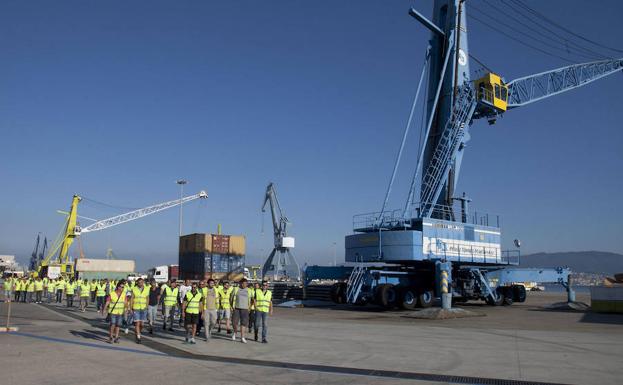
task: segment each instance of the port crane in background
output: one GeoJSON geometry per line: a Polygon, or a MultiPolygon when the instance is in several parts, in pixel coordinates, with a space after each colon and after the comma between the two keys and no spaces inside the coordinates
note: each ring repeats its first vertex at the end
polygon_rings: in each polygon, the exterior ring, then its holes
{"type": "Polygon", "coordinates": [[[380,212],[358,215],[353,218],[353,234],[345,238],[345,260],[353,266],[328,267],[312,266],[306,270],[306,282],[316,279],[331,278],[345,281],[334,286],[333,296],[338,302],[361,303],[374,302],[387,308],[398,305],[405,309],[430,306],[435,298],[441,298],[443,309],[450,309],[453,300],[483,299],[493,306],[525,301],[525,288],[517,282],[558,282],[567,288],[569,302],[574,301],[574,293],[569,283],[569,269],[519,269],[519,250],[501,251],[501,233],[498,217],[470,211],[467,195],[455,193],[471,125],[479,119],[485,119],[491,124],[508,111],[575,89],[622,70],[623,59],[605,58],[585,63],[571,65],[506,82],[500,75],[487,70],[486,74],[474,81],[470,77],[470,59],[466,21],[466,2],[462,0],[434,0],[432,21],[413,8],[408,13],[431,31],[431,36],[411,113],[403,135],[400,148],[380,212]],[[421,131],[423,139],[404,208],[389,210],[387,205],[423,82],[427,73],[428,78],[421,131]]]}
{"type": "Polygon", "coordinates": [[[274,247],[263,266],[262,271],[263,279],[270,279],[275,281],[290,280],[300,281],[301,277],[301,273],[300,268],[291,250],[295,245],[295,238],[287,236],[286,226],[290,223],[287,217],[283,213],[279,204],[276,191],[273,183],[269,183],[266,190],[264,201],[261,211],[264,213],[267,205],[270,205],[274,236],[274,247]]]}
{"type": "Polygon", "coordinates": [[[34,271],[38,265],[43,259],[46,253],[47,247],[47,237],[45,237],[43,242],[41,251],[39,251],[40,241],[40,237],[41,233],[38,233],[33,251],[31,255],[31,258],[29,262],[29,270],[34,271]]]}
{"type": "Polygon", "coordinates": [[[57,270],[53,275],[73,275],[73,264],[69,257],[69,249],[75,239],[82,234],[102,230],[124,223],[138,219],[198,199],[204,199],[208,197],[206,191],[200,191],[199,193],[189,196],[130,211],[126,213],[101,220],[96,220],[89,225],[83,228],[78,224],[78,206],[82,198],[78,195],[73,196],[69,212],[67,213],[65,223],[61,232],[50,248],[46,256],[36,268],[37,274],[42,277],[48,275],[49,270],[53,267],[57,270]]]}

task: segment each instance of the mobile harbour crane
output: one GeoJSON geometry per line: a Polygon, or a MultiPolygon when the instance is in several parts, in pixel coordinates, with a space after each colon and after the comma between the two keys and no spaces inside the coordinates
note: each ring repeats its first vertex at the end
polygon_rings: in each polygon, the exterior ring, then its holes
{"type": "Polygon", "coordinates": [[[78,224],[78,205],[82,201],[82,197],[78,195],[73,196],[69,212],[63,212],[67,216],[61,232],[46,255],[36,267],[35,270],[38,276],[42,277],[53,275],[73,276],[74,273],[73,264],[69,256],[69,250],[74,241],[82,234],[101,230],[134,220],[198,199],[204,199],[208,197],[206,191],[200,191],[199,193],[189,196],[130,211],[126,213],[101,220],[86,218],[94,222],[83,228],[78,224]],[[56,270],[53,274],[51,270],[56,270]]]}
{"type": "Polygon", "coordinates": [[[426,54],[426,61],[416,93],[410,120],[426,73],[429,77],[423,130],[424,140],[405,206],[396,210],[387,210],[386,206],[408,132],[410,123],[406,128],[387,192],[380,212],[358,215],[353,218],[353,234],[345,237],[345,260],[350,265],[333,267],[311,266],[305,270],[305,284],[317,279],[336,279],[343,282],[334,285],[333,297],[336,301],[363,304],[372,302],[389,309],[397,305],[406,309],[431,306],[435,298],[441,298],[442,308],[449,309],[453,300],[481,299],[494,306],[525,301],[525,287],[515,282],[552,282],[562,284],[567,290],[569,302],[574,301],[575,296],[569,281],[570,270],[566,268],[544,269],[519,268],[518,251],[502,251],[499,218],[469,211],[469,198],[455,193],[470,127],[475,120],[485,119],[491,124],[507,111],[574,89],[623,70],[623,59],[608,59],[571,65],[505,82],[501,76],[490,71],[475,81],[470,79],[466,5],[463,0],[434,0],[432,21],[412,8],[408,13],[431,31],[431,38],[426,54]],[[459,203],[460,209],[455,209],[455,202],[459,203]]]}

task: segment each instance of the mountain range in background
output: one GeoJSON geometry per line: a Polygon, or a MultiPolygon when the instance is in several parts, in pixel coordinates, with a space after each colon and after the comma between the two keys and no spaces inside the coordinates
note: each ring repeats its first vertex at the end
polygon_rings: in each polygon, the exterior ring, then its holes
{"type": "Polygon", "coordinates": [[[591,273],[611,275],[618,273],[623,273],[623,255],[611,252],[591,251],[581,251],[577,252],[538,253],[521,256],[520,263],[520,267],[534,267],[538,268],[555,267],[562,267],[566,266],[576,273],[591,273]]]}

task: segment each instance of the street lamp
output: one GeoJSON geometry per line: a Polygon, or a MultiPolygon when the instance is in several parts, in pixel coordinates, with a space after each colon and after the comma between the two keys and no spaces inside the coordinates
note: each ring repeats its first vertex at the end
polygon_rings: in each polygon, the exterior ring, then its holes
{"type": "Polygon", "coordinates": [[[336,242],[333,242],[333,258],[334,260],[333,265],[336,266],[337,266],[337,255],[336,246],[336,242]]]}
{"type": "Polygon", "coordinates": [[[184,185],[188,183],[185,179],[180,179],[175,182],[180,186],[180,202],[179,223],[179,237],[183,236],[182,235],[182,230],[183,210],[182,205],[183,193],[183,189],[184,185]]]}

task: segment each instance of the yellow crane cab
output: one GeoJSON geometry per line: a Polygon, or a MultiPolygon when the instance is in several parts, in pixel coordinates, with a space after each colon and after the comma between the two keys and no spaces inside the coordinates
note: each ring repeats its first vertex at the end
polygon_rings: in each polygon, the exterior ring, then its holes
{"type": "Polygon", "coordinates": [[[474,86],[477,92],[478,101],[494,108],[499,112],[505,112],[507,108],[508,98],[508,87],[503,82],[499,75],[492,73],[488,73],[483,77],[475,81],[474,82],[474,86]]]}

